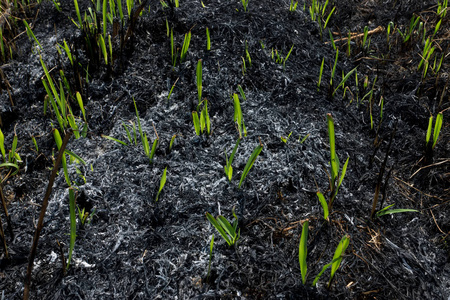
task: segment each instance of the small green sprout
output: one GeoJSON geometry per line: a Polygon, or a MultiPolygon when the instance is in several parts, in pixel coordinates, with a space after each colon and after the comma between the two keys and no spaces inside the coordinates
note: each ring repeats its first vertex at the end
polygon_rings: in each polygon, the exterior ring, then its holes
{"type": "Polygon", "coordinates": [[[329,136],[330,148],[330,184],[331,190],[330,199],[328,205],[329,209],[331,210],[334,200],[341,185],[346,173],[347,166],[349,161],[349,156],[347,159],[341,171],[339,173],[340,167],[339,160],[336,154],[335,142],[335,138],[334,121],[331,114],[327,114],[327,120],[329,136]]]}
{"type": "Polygon", "coordinates": [[[122,145],[127,146],[128,144],[120,140],[110,136],[104,135],[102,133],[101,137],[114,141],[122,145]]]}
{"type": "Polygon", "coordinates": [[[316,194],[317,194],[319,200],[322,207],[324,211],[324,219],[327,220],[328,220],[329,211],[328,210],[328,205],[326,201],[324,196],[323,195],[319,190],[316,194]]]}
{"type": "Polygon", "coordinates": [[[412,209],[389,209],[395,205],[395,203],[393,204],[388,206],[378,211],[375,215],[376,218],[378,218],[385,215],[398,213],[409,212],[419,212],[418,210],[412,209]]]}
{"type": "Polygon", "coordinates": [[[175,134],[174,134],[171,139],[169,145],[169,152],[172,150],[175,139],[177,135],[175,134]]]}
{"type": "Polygon", "coordinates": [[[231,181],[233,172],[232,164],[233,160],[241,139],[238,139],[229,158],[228,159],[227,154],[225,150],[226,165],[224,168],[225,173],[229,181],[231,181]]]}
{"type": "Polygon", "coordinates": [[[311,134],[308,134],[302,138],[301,137],[300,135],[298,140],[298,142],[299,140],[302,145],[305,141],[310,135],[311,134]]]}
{"type": "Polygon", "coordinates": [[[184,61],[185,61],[186,56],[189,48],[191,37],[191,31],[189,31],[186,35],[185,33],[185,37],[181,51],[180,58],[180,63],[184,61]]]}
{"type": "Polygon", "coordinates": [[[289,6],[289,11],[293,12],[296,11],[298,3],[298,1],[291,0],[290,7],[289,6]]]}
{"type": "Polygon", "coordinates": [[[160,182],[160,186],[156,197],[155,202],[158,202],[159,198],[160,195],[165,185],[166,181],[167,166],[166,168],[165,166],[165,168],[162,175],[160,182]]]}
{"type": "Polygon", "coordinates": [[[42,46],[41,45],[32,31],[29,25],[26,21],[27,20],[23,19],[23,22],[26,28],[27,34],[29,38],[34,40],[38,46],[42,49],[42,46]]]}
{"type": "Polygon", "coordinates": [[[198,101],[200,104],[202,97],[202,88],[203,90],[202,81],[202,59],[198,60],[196,72],[197,85],[198,95],[198,101]]]}
{"type": "Polygon", "coordinates": [[[169,101],[172,94],[176,84],[178,82],[179,78],[179,76],[175,81],[171,88],[169,93],[168,95],[168,99],[169,101]]]}
{"type": "Polygon", "coordinates": [[[239,183],[238,188],[241,188],[241,186],[247,175],[257,158],[261,152],[263,148],[263,145],[260,139],[259,144],[254,150],[249,158],[241,176],[240,182],[239,183]]]}
{"type": "Polygon", "coordinates": [[[329,288],[336,272],[339,267],[341,262],[342,262],[343,256],[349,244],[350,237],[347,235],[342,238],[337,247],[335,251],[335,253],[331,262],[323,267],[319,274],[316,276],[311,286],[315,286],[320,278],[326,270],[330,267],[332,267],[330,278],[328,285],[328,289],[329,288]]]}
{"type": "Polygon", "coordinates": [[[238,219],[233,208],[232,213],[235,219],[232,224],[224,217],[220,215],[215,218],[208,212],[206,212],[206,217],[210,223],[214,226],[230,247],[231,246],[236,246],[238,241],[240,237],[240,230],[241,229],[237,230],[238,223],[238,219]]]}
{"type": "Polygon", "coordinates": [[[209,255],[209,260],[207,276],[206,275],[207,282],[209,279],[210,273],[212,260],[212,256],[214,243],[214,234],[213,234],[210,242],[209,255]]]}
{"type": "Polygon", "coordinates": [[[319,73],[319,79],[317,85],[317,89],[319,92],[320,88],[321,82],[323,72],[324,64],[324,59],[323,57],[319,73]]]}
{"type": "Polygon", "coordinates": [[[241,85],[238,85],[238,89],[241,96],[244,101],[246,101],[246,96],[243,89],[241,85]]]}
{"type": "Polygon", "coordinates": [[[234,121],[237,125],[240,140],[243,136],[247,136],[247,132],[243,118],[243,116],[238,95],[237,94],[233,94],[232,99],[233,97],[234,111],[234,121]]]}
{"type": "Polygon", "coordinates": [[[411,37],[413,33],[415,28],[419,22],[420,20],[420,16],[413,16],[410,21],[410,24],[405,33],[402,33],[397,27],[397,30],[402,37],[404,43],[408,42],[408,41],[411,37]]]}
{"type": "Polygon", "coordinates": [[[336,69],[337,61],[338,61],[339,49],[336,49],[335,61],[332,69],[330,81],[330,87],[332,90],[333,86],[333,81],[336,69]]]}
{"type": "Polygon", "coordinates": [[[333,97],[337,91],[340,87],[344,88],[345,83],[348,79],[357,69],[357,67],[356,67],[350,71],[344,76],[343,77],[342,81],[339,84],[332,94],[333,97]]]}
{"type": "Polygon", "coordinates": [[[430,116],[428,126],[426,137],[426,146],[429,147],[431,146],[431,149],[434,149],[437,143],[441,129],[443,121],[443,114],[441,111],[436,117],[433,134],[433,143],[429,144],[431,137],[432,128],[433,116],[430,116]]]}
{"type": "Polygon", "coordinates": [[[283,70],[285,67],[286,61],[287,61],[294,47],[294,45],[293,44],[289,51],[287,55],[283,58],[281,54],[275,49],[275,54],[274,56],[274,51],[272,48],[272,59],[274,59],[276,63],[284,65],[283,66],[283,70]]]}
{"type": "Polygon", "coordinates": [[[207,51],[210,51],[211,49],[211,45],[210,34],[209,29],[210,28],[206,27],[206,31],[207,43],[207,51]]]}
{"type": "Polygon", "coordinates": [[[329,35],[330,37],[330,41],[334,50],[336,51],[336,47],[332,33],[330,29],[328,29],[329,35]]]}
{"type": "Polygon", "coordinates": [[[286,144],[292,134],[292,130],[287,137],[281,136],[281,140],[286,144]]]}
{"type": "Polygon", "coordinates": [[[249,0],[241,0],[244,10],[244,12],[247,12],[247,9],[249,0]]]}
{"type": "Polygon", "coordinates": [[[302,228],[302,232],[299,245],[299,262],[302,279],[302,283],[304,286],[306,282],[307,268],[307,246],[308,230],[309,222],[305,221],[302,228]]]}
{"type": "Polygon", "coordinates": [[[201,112],[200,110],[200,115],[199,117],[198,111],[194,111],[192,112],[194,128],[197,136],[198,135],[202,134],[205,132],[205,128],[206,128],[206,132],[209,136],[211,134],[211,130],[210,128],[211,124],[208,111],[208,105],[207,107],[208,102],[206,98],[198,105],[197,110],[201,107],[199,106],[203,105],[201,112]]]}

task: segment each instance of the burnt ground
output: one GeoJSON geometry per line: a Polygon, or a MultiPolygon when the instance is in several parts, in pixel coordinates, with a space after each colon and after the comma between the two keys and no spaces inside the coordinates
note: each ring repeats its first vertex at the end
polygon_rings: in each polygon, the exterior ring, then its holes
{"type": "MultiPolygon", "coordinates": [[[[335,81],[357,66],[359,85],[352,74],[347,84],[350,90],[343,97],[342,88],[332,98],[328,87],[335,54],[326,31],[320,38],[320,28],[300,2],[296,11],[290,13],[288,0],[249,1],[247,13],[238,1],[202,1],[180,0],[180,7],[173,10],[151,0],[136,21],[132,35],[120,52],[118,37],[113,38],[115,62],[108,68],[99,56],[89,54],[83,34],[70,19],[76,19],[73,1],[62,1],[60,13],[50,1],[12,11],[19,19],[27,18],[41,47],[27,37],[22,21],[16,22],[13,57],[0,67],[10,86],[2,79],[1,116],[6,148],[10,149],[15,132],[18,137],[18,151],[22,160],[18,174],[8,177],[8,168],[2,167],[3,188],[14,235],[8,231],[3,209],[1,214],[10,256],[8,260],[2,247],[0,282],[1,299],[22,299],[28,257],[40,209],[57,152],[52,130],[59,125],[49,108],[44,116],[45,90],[41,81],[44,75],[39,59],[40,54],[56,80],[62,68],[72,88],[82,93],[89,127],[87,137],[70,140],[67,148],[84,159],[87,164],[69,164],[69,174],[78,192],[77,205],[94,215],[90,223],[83,226],[78,218],[76,241],[71,266],[64,276],[59,243],[67,260],[70,232],[68,187],[61,169],[53,187],[32,275],[31,299],[378,299],[449,299],[450,293],[449,235],[450,231],[449,176],[449,104],[449,16],[444,17],[435,39],[437,57],[445,56],[441,70],[422,79],[422,70],[417,70],[423,47],[419,34],[405,44],[396,30],[386,42],[386,28],[391,20],[403,33],[416,13],[431,33],[437,22],[435,1],[335,1],[326,9],[337,8],[328,25],[336,39],[345,38],[348,32],[363,33],[365,25],[371,30],[383,25],[384,31],[372,34],[369,48],[363,49],[361,39],[352,39],[350,56],[346,55],[347,41],[335,42],[340,49],[335,81]],[[337,153],[343,163],[350,156],[347,172],[327,222],[315,193],[319,189],[328,196],[329,145],[326,116],[329,112],[335,120],[337,153]],[[151,165],[140,143],[125,146],[100,136],[106,135],[129,142],[122,123],[137,122],[132,97],[136,100],[142,126],[152,143],[158,133],[159,145],[151,165]],[[234,107],[230,95],[237,92],[241,84],[247,100],[240,100],[248,135],[242,139],[233,162],[234,174],[230,183],[224,175],[225,151],[230,154],[239,135],[233,122],[234,107]],[[196,63],[203,59],[203,97],[207,98],[212,135],[196,136],[191,113],[197,107],[196,63]],[[236,247],[229,247],[205,217],[205,211],[231,219],[233,206],[238,217],[241,236],[236,247]],[[313,279],[331,259],[342,236],[350,235],[350,244],[331,286],[328,290],[329,269],[312,288],[313,279]],[[391,205],[420,211],[369,218],[378,177],[388,151],[378,207],[391,205]],[[425,138],[429,116],[444,110],[444,122],[438,143],[432,152],[425,152],[425,138]],[[192,38],[185,62],[172,67],[166,20],[173,31],[176,44],[180,49],[186,32],[191,30],[192,38]],[[308,279],[303,286],[297,254],[302,223],[309,220],[308,279]],[[240,189],[238,183],[247,160],[260,139],[264,147],[240,189]],[[67,40],[80,67],[78,72],[55,46],[67,40]],[[272,48],[286,55],[293,44],[293,50],[284,67],[271,59],[272,48]],[[163,168],[167,167],[167,184],[155,203],[163,168]],[[207,279],[211,234],[216,234],[210,275],[207,279]],[[321,88],[316,90],[322,58],[326,58],[321,88]],[[206,26],[211,32],[211,51],[206,51],[206,26]],[[243,73],[246,44],[251,60],[243,73]],[[371,88],[376,76],[372,100],[362,98],[371,88]],[[384,98],[383,117],[380,122],[380,99],[384,98]],[[169,142],[175,133],[174,147],[169,151],[169,142]],[[178,78],[169,101],[168,91],[178,78]],[[374,128],[370,127],[370,110],[373,114],[374,128]],[[286,144],[280,139],[292,133],[286,144]],[[391,147],[388,140],[396,127],[391,147]],[[34,146],[31,136],[36,138],[38,149],[34,146]],[[362,86],[367,75],[368,89],[362,86]],[[88,84],[85,71],[89,65],[88,84]]],[[[89,1],[79,1],[82,13],[93,6],[89,1]]],[[[69,100],[77,117],[82,117],[76,101],[69,100]]]]}

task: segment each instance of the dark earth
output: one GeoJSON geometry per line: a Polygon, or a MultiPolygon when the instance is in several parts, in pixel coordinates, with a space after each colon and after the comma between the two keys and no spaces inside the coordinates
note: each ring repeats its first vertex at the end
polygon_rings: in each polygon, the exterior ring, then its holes
{"type": "MultiPolygon", "coordinates": [[[[92,215],[84,225],[77,215],[77,234],[71,264],[65,273],[70,241],[69,188],[61,168],[50,196],[31,277],[30,299],[450,299],[450,160],[449,127],[450,15],[437,16],[437,1],[368,0],[330,1],[320,24],[312,20],[308,10],[312,1],[299,2],[296,11],[289,11],[290,0],[249,0],[247,12],[240,1],[181,0],[178,9],[170,2],[144,0],[133,8],[137,15],[127,16],[122,30],[108,23],[107,33],[112,35],[113,61],[106,65],[98,46],[88,49],[86,32],[76,26],[77,18],[73,1],[61,0],[59,12],[52,1],[14,5],[2,0],[3,40],[12,48],[12,55],[2,56],[1,129],[5,137],[5,147],[8,152],[17,133],[20,171],[14,175],[11,167],[1,165],[2,189],[10,220],[10,227],[3,209],[1,216],[9,257],[1,246],[0,299],[22,299],[29,255],[45,193],[58,152],[53,133],[54,127],[63,133],[50,106],[44,115],[45,90],[41,78],[45,78],[40,56],[57,83],[63,70],[71,90],[81,92],[86,112],[88,129],[86,137],[71,138],[66,148],[81,157],[87,164],[69,163],[69,175],[77,194],[77,206],[92,215]],[[316,193],[319,189],[328,200],[330,193],[330,148],[326,114],[334,116],[337,154],[342,165],[349,156],[348,170],[326,222],[316,193]],[[413,16],[419,16],[436,49],[430,61],[444,59],[439,72],[429,69],[426,78],[418,67],[423,55],[423,33],[416,28],[407,43],[395,27],[405,34],[413,16]],[[191,114],[197,107],[196,65],[200,58],[203,63],[203,98],[207,98],[212,134],[196,135],[191,114]],[[241,141],[232,164],[234,172],[230,183],[224,174],[225,151],[229,156],[239,136],[234,121],[233,93],[238,93],[248,134],[241,141]],[[236,246],[230,247],[205,217],[206,212],[233,220],[234,207],[241,235],[236,246]],[[145,154],[138,133],[137,144],[130,143],[122,123],[137,122],[133,98],[136,102],[142,128],[152,145],[158,135],[159,143],[152,164],[145,154]],[[313,287],[313,279],[331,259],[339,242],[347,234],[351,241],[329,289],[330,268],[313,287]],[[309,220],[308,255],[308,276],[303,286],[299,263],[299,242],[304,222],[309,220]],[[173,68],[167,26],[172,29],[176,47],[181,49],[185,34],[191,31],[192,38],[186,59],[173,68]],[[434,150],[426,147],[428,119],[443,111],[444,123],[434,150]],[[377,184],[380,188],[376,211],[395,203],[394,208],[419,210],[370,218],[377,184]],[[261,141],[264,148],[239,189],[238,185],[248,158],[261,141]],[[329,84],[335,57],[328,28],[340,50],[332,89],[329,84]],[[348,55],[347,33],[363,34],[365,25],[371,31],[369,47],[361,37],[352,38],[348,55]],[[59,54],[56,46],[66,40],[76,61],[73,68],[63,50],[59,54]],[[356,67],[358,82],[354,72],[342,88],[332,95],[343,76],[356,67]],[[284,66],[271,57],[273,50],[285,57],[293,45],[293,49],[284,66]],[[41,47],[27,35],[22,19],[26,19],[41,47]],[[167,181],[156,203],[162,173],[167,166],[167,181]],[[207,277],[211,236],[215,237],[210,273],[207,277]],[[322,58],[325,62],[320,90],[317,85],[322,58]],[[206,50],[206,27],[211,33],[211,51],[206,50]],[[323,24],[332,8],[336,7],[324,31],[323,24]],[[106,135],[127,142],[127,146],[101,136],[106,135]],[[388,22],[394,23],[387,43],[388,22]],[[238,85],[242,86],[246,100],[239,94],[238,85]],[[172,148],[168,146],[173,135],[177,135],[172,148]],[[441,19],[440,30],[432,34],[441,19]],[[170,100],[168,93],[176,81],[170,100]]],[[[82,113],[75,98],[63,87],[75,116],[82,123],[82,113]]],[[[79,1],[82,18],[90,6],[95,15],[95,3],[79,1]]],[[[101,35],[103,15],[100,8],[98,20],[101,35]]]]}

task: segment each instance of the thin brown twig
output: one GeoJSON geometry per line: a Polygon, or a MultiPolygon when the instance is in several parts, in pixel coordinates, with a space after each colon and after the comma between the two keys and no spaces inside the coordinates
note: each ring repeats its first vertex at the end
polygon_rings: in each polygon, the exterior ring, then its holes
{"type": "Polygon", "coordinates": [[[420,171],[427,168],[437,166],[443,164],[447,162],[450,162],[450,159],[445,159],[447,160],[444,160],[440,162],[428,165],[420,168],[415,172],[411,175],[409,179],[411,179],[420,171]]]}
{"type": "Polygon", "coordinates": [[[438,229],[442,234],[446,234],[446,233],[442,231],[442,230],[437,223],[437,222],[434,215],[432,211],[432,209],[430,209],[430,211],[432,215],[434,221],[438,229]]]}
{"type": "MultiPolygon", "coordinates": [[[[367,32],[367,35],[371,35],[377,33],[383,32],[384,31],[384,27],[382,26],[378,26],[378,27],[372,30],[367,32]]],[[[351,33],[350,40],[358,38],[364,37],[364,33],[351,33]]],[[[336,42],[334,43],[342,41],[343,42],[348,40],[350,38],[348,37],[344,37],[333,41],[336,42]]],[[[329,44],[331,42],[325,42],[325,44],[329,44]]]]}
{"type": "Polygon", "coordinates": [[[432,198],[434,198],[443,202],[444,202],[444,200],[436,196],[431,195],[424,192],[423,192],[410,184],[404,181],[399,178],[394,176],[394,180],[395,179],[403,183],[409,187],[426,196],[432,198]]]}

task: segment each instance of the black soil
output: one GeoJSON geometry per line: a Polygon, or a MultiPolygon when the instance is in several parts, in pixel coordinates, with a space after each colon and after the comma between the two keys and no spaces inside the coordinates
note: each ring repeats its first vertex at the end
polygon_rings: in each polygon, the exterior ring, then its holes
{"type": "MultiPolygon", "coordinates": [[[[435,1],[335,1],[326,8],[337,7],[321,37],[320,25],[313,21],[301,1],[296,11],[289,11],[289,0],[251,0],[245,13],[241,1],[180,0],[180,7],[172,9],[152,0],[144,4],[142,14],[135,19],[130,36],[121,49],[120,34],[113,39],[114,63],[106,66],[102,56],[89,55],[83,32],[70,20],[77,20],[73,1],[61,1],[61,12],[50,1],[14,10],[17,20],[11,31],[15,37],[13,58],[2,63],[1,127],[8,152],[16,132],[21,160],[19,173],[8,177],[9,167],[2,167],[3,192],[12,224],[12,236],[2,208],[1,216],[10,258],[1,247],[0,291],[3,299],[22,299],[29,253],[43,198],[58,151],[52,132],[55,127],[64,135],[49,107],[44,115],[45,90],[41,80],[45,76],[39,58],[41,57],[56,80],[63,69],[72,89],[82,94],[89,126],[86,138],[71,138],[67,147],[87,163],[69,163],[69,176],[78,195],[77,206],[94,215],[88,224],[77,221],[77,236],[70,268],[64,275],[59,243],[67,261],[70,236],[68,187],[61,169],[53,187],[31,277],[31,299],[449,299],[450,291],[449,235],[450,231],[450,155],[448,111],[450,16],[444,17],[435,39],[438,60],[444,55],[441,70],[422,79],[422,70],[417,70],[424,46],[416,35],[406,44],[395,30],[387,44],[386,30],[390,20],[404,33],[413,15],[419,15],[430,32],[437,22],[435,1]],[[347,172],[332,208],[328,222],[323,219],[323,211],[315,192],[319,190],[329,197],[329,143],[326,117],[329,112],[335,121],[337,154],[342,165],[349,156],[347,172]],[[200,58],[203,63],[203,97],[207,99],[212,131],[211,135],[196,136],[191,115],[197,108],[196,64],[200,58]],[[231,96],[241,86],[247,99],[240,101],[248,135],[242,139],[232,165],[234,170],[231,182],[224,176],[225,150],[229,156],[239,136],[233,121],[234,110],[231,96]],[[233,220],[233,207],[239,220],[240,238],[236,247],[229,247],[205,216],[205,211],[233,220]],[[335,42],[340,51],[333,90],[328,89],[336,51],[329,42],[328,27],[336,40],[350,33],[363,33],[366,25],[369,31],[383,25],[382,31],[372,34],[369,48],[363,49],[361,39],[352,39],[350,56],[346,55],[347,41],[335,42]],[[145,155],[138,133],[137,145],[129,142],[123,124],[137,123],[133,97],[136,102],[142,128],[152,144],[158,133],[159,145],[152,164],[145,155]],[[329,268],[315,286],[311,286],[316,275],[330,262],[341,238],[347,234],[351,240],[329,290],[329,268]],[[437,146],[427,153],[425,145],[428,118],[443,110],[444,121],[437,146]],[[303,286],[298,256],[302,223],[309,221],[308,278],[303,286]],[[173,31],[176,47],[181,49],[185,34],[191,31],[192,39],[185,61],[173,68],[166,22],[173,31]],[[370,218],[374,193],[385,161],[377,210],[395,203],[395,208],[419,210],[370,218]],[[241,187],[237,187],[247,160],[260,141],[264,147],[241,187]],[[357,66],[359,85],[351,75],[345,97],[342,88],[331,96],[343,76],[357,66]],[[79,65],[73,69],[65,53],[59,54],[56,46],[66,39],[79,65]],[[25,33],[24,17],[32,27],[41,48],[25,33]],[[271,58],[276,49],[284,57],[294,47],[284,66],[271,58]],[[207,277],[211,234],[215,235],[210,277],[207,277]],[[155,203],[163,171],[167,166],[167,182],[155,203]],[[325,62],[321,87],[316,89],[322,58],[325,62]],[[206,27],[211,33],[211,51],[206,50],[206,27]],[[110,136],[129,143],[126,147],[101,135],[110,136]],[[380,100],[383,99],[383,116],[380,122],[380,100]],[[171,150],[168,146],[173,135],[177,135],[171,150]],[[176,81],[170,100],[167,95],[176,81]],[[372,98],[364,97],[373,88],[372,98]],[[370,111],[375,125],[371,129],[370,111]],[[366,76],[369,84],[363,87],[366,76]]],[[[76,100],[69,100],[77,119],[83,117],[76,100]]],[[[82,13],[94,5],[89,1],[79,1],[82,13]]]]}

